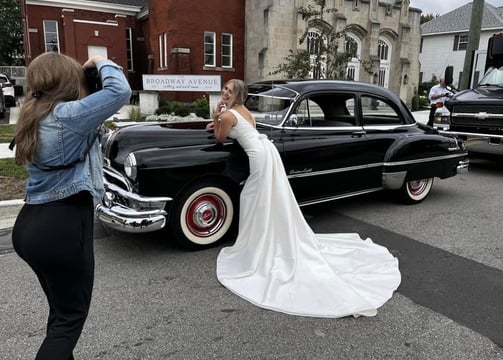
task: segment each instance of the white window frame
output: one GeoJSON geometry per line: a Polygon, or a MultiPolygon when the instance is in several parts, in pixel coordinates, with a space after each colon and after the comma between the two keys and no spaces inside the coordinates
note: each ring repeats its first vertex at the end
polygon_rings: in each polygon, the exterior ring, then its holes
{"type": "Polygon", "coordinates": [[[209,67],[215,67],[216,65],[216,36],[215,32],[205,31],[203,40],[204,42],[204,66],[209,67]],[[212,40],[211,42],[207,41],[207,37],[211,39],[212,40]],[[207,58],[210,57],[211,59],[207,58]]]}
{"type": "Polygon", "coordinates": [[[134,71],[133,52],[133,43],[132,38],[133,34],[132,32],[132,28],[128,27],[125,28],[126,32],[126,43],[127,61],[127,65],[128,71],[134,71]]]}
{"type": "Polygon", "coordinates": [[[163,69],[167,69],[168,67],[168,55],[167,44],[168,40],[166,31],[158,35],[159,49],[159,68],[163,69]]]}
{"type": "Polygon", "coordinates": [[[467,49],[468,41],[468,34],[460,34],[457,39],[456,50],[457,51],[464,51],[467,49]]]}
{"type": "Polygon", "coordinates": [[[380,37],[378,40],[378,54],[380,61],[380,67],[379,65],[377,84],[378,85],[387,89],[389,85],[389,79],[391,68],[391,61],[393,48],[391,43],[384,37],[380,37]]]}
{"type": "Polygon", "coordinates": [[[309,78],[313,79],[317,76],[321,79],[325,79],[327,74],[327,61],[326,54],[320,55],[322,44],[326,47],[328,39],[327,41],[326,35],[322,34],[320,30],[316,28],[311,28],[308,30],[307,41],[307,50],[309,54],[310,60],[310,65],[309,78]],[[320,58],[318,64],[317,63],[318,55],[320,58]],[[318,69],[315,65],[319,65],[318,69]]]}
{"type": "MultiPolygon", "coordinates": [[[[346,70],[346,75],[348,79],[355,81],[359,81],[360,69],[361,48],[361,40],[357,37],[350,33],[346,33],[346,37],[353,41],[356,46],[356,57],[352,57],[348,62],[346,70]]],[[[347,49],[347,45],[348,39],[345,39],[344,45],[345,52],[347,49]]]]}
{"type": "Polygon", "coordinates": [[[233,35],[229,33],[222,33],[221,42],[222,51],[221,58],[221,63],[223,68],[232,68],[233,66],[233,35]],[[226,37],[230,41],[226,42],[226,37]],[[228,52],[226,53],[225,49],[228,49],[228,52]],[[228,63],[226,65],[226,59],[228,63]]]}
{"type": "Polygon", "coordinates": [[[54,20],[43,20],[44,40],[45,53],[46,52],[55,52],[59,53],[60,51],[59,31],[58,26],[58,22],[54,20]],[[49,44],[53,47],[54,43],[49,43],[48,41],[48,35],[53,35],[55,34],[56,41],[57,51],[56,51],[49,49],[49,44]],[[55,24],[56,31],[55,32],[46,30],[48,23],[55,24]]]}

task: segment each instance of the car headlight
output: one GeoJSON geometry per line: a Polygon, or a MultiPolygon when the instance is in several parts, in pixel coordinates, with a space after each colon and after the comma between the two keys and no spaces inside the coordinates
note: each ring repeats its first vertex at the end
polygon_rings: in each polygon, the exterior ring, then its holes
{"type": "Polygon", "coordinates": [[[124,164],[124,170],[127,177],[133,180],[135,180],[137,175],[137,164],[136,159],[133,153],[130,153],[126,158],[124,164]]]}

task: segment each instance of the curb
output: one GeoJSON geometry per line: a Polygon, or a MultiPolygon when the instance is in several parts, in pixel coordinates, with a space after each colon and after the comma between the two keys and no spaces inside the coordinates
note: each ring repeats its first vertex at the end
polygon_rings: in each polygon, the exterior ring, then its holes
{"type": "Polygon", "coordinates": [[[13,200],[8,200],[0,201],[0,207],[7,206],[16,206],[25,204],[23,199],[15,199],[13,200]]]}

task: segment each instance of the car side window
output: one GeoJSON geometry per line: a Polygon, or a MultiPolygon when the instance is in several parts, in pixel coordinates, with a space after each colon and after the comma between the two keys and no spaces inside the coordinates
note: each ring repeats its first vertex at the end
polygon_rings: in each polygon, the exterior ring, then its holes
{"type": "Polygon", "coordinates": [[[344,94],[324,93],[311,96],[302,100],[297,107],[292,117],[294,121],[290,121],[293,125],[301,127],[344,127],[355,126],[356,122],[354,114],[355,112],[355,102],[353,94],[344,94]]]}
{"type": "Polygon", "coordinates": [[[362,111],[362,118],[364,126],[381,126],[400,125],[404,124],[404,121],[400,115],[391,104],[387,101],[373,96],[364,95],[361,97],[362,111]]]}

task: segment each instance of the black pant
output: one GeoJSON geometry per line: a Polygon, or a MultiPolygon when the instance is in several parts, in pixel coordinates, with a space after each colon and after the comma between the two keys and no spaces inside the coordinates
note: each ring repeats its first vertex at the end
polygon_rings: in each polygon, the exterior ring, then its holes
{"type": "Polygon", "coordinates": [[[433,127],[434,117],[437,108],[435,103],[430,106],[430,108],[429,121],[428,119],[427,125],[433,127]]]}
{"type": "Polygon", "coordinates": [[[49,308],[46,336],[36,356],[36,360],[73,360],[73,350],[79,338],[90,307],[94,276],[94,261],[93,238],[94,215],[92,198],[89,192],[82,192],[66,199],[39,205],[24,205],[17,218],[12,235],[14,248],[18,255],[33,269],[48,300],[49,308]]]}

